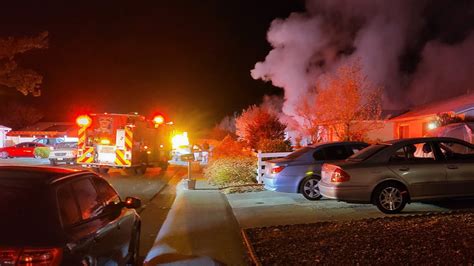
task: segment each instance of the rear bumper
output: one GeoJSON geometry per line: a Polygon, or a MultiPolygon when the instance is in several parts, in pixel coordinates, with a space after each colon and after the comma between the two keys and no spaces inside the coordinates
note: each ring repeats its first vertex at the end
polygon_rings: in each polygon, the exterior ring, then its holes
{"type": "Polygon", "coordinates": [[[298,187],[299,181],[294,177],[284,176],[280,176],[276,178],[272,178],[267,176],[264,176],[263,180],[265,189],[271,191],[282,192],[293,193],[297,193],[298,191],[298,187]]]}
{"type": "Polygon", "coordinates": [[[359,203],[370,203],[371,192],[368,187],[363,187],[341,186],[320,182],[319,185],[320,192],[324,197],[341,201],[359,203]]]}

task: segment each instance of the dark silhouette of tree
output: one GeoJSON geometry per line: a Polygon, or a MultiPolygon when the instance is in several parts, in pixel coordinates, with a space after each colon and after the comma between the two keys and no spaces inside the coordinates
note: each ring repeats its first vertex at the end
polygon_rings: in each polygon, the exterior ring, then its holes
{"type": "Polygon", "coordinates": [[[38,97],[41,93],[40,87],[43,77],[38,73],[33,70],[23,68],[17,64],[16,57],[19,55],[34,49],[43,49],[48,47],[48,32],[42,32],[36,36],[30,37],[13,38],[15,37],[0,38],[0,85],[16,89],[20,92],[25,95],[31,94],[38,97]]]}

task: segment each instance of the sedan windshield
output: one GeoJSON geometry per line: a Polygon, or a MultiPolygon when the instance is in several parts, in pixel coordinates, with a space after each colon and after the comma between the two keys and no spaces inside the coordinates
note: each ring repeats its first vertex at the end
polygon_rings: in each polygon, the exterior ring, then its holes
{"type": "Polygon", "coordinates": [[[369,158],[380,151],[389,146],[390,145],[382,144],[375,144],[363,149],[349,157],[348,160],[355,161],[363,161],[369,158]]]}

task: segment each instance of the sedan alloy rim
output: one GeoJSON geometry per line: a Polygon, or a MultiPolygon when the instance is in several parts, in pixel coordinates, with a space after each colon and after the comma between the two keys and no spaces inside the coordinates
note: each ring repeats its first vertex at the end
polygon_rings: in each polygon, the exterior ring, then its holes
{"type": "Polygon", "coordinates": [[[303,188],[305,194],[312,198],[316,198],[320,196],[320,193],[318,183],[320,183],[316,180],[314,179],[310,179],[306,181],[303,188]]]}
{"type": "Polygon", "coordinates": [[[399,189],[392,187],[387,187],[382,190],[380,194],[379,199],[380,203],[384,209],[392,211],[398,209],[401,205],[403,200],[401,191],[399,189]]]}

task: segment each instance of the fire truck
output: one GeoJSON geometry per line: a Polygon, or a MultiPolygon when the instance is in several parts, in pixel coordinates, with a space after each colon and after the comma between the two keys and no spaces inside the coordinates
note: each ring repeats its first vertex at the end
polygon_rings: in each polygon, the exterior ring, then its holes
{"type": "Polygon", "coordinates": [[[85,167],[91,168],[96,172],[104,174],[111,168],[125,169],[129,174],[142,174],[146,172],[147,167],[158,166],[162,168],[166,168],[171,154],[171,141],[172,125],[165,123],[163,116],[159,115],[150,120],[144,116],[136,114],[112,114],[104,113],[102,114],[92,114],[79,116],[76,120],[79,127],[78,136],[78,144],[77,163],[85,167]]]}

